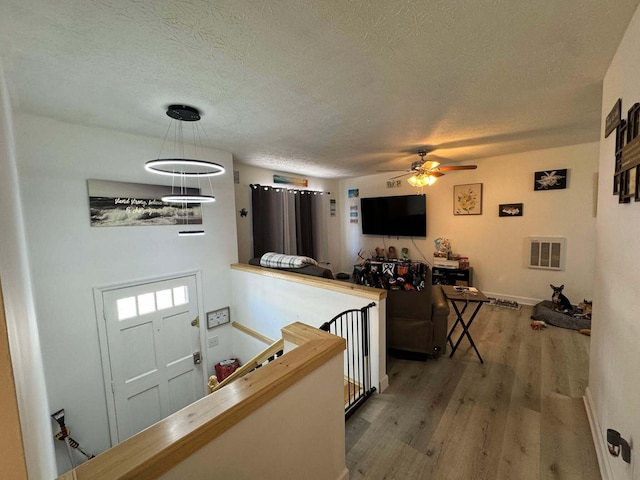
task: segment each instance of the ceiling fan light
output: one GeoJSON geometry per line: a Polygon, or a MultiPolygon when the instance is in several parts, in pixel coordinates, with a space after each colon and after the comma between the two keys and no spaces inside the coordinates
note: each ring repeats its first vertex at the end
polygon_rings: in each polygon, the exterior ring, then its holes
{"type": "Polygon", "coordinates": [[[429,186],[433,185],[436,182],[437,178],[436,176],[429,175],[425,177],[426,185],[429,186]]]}
{"type": "Polygon", "coordinates": [[[420,186],[419,183],[420,180],[419,179],[416,175],[412,175],[411,177],[407,179],[407,180],[410,185],[415,187],[420,186]]]}

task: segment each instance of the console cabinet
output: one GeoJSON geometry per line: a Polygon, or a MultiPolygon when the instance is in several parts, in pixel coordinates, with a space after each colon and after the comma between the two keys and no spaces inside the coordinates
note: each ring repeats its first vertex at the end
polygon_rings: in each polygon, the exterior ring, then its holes
{"type": "Polygon", "coordinates": [[[456,285],[473,286],[473,268],[471,267],[467,269],[454,269],[434,266],[432,269],[432,285],[456,285]]]}

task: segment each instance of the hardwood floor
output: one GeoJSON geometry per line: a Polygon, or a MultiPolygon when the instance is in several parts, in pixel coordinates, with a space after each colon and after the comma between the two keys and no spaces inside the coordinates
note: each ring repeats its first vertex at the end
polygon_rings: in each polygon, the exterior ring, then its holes
{"type": "MultiPolygon", "coordinates": [[[[575,331],[550,326],[539,332],[530,328],[531,306],[515,310],[485,305],[478,314],[470,330],[485,363],[481,365],[466,337],[451,360],[446,356],[425,362],[402,360],[390,357],[388,367],[390,386],[384,393],[373,395],[346,423],[347,464],[351,480],[366,479],[404,480],[415,479],[451,480],[486,479],[494,480],[565,479],[588,480],[601,478],[582,397],[588,378],[589,338],[575,331]]],[[[455,318],[452,314],[449,319],[450,326],[455,318]]]]}

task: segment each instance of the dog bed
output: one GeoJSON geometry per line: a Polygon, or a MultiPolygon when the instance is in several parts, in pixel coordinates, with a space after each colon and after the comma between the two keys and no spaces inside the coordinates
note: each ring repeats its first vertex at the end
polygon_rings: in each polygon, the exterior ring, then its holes
{"type": "Polygon", "coordinates": [[[568,314],[556,311],[553,308],[553,303],[550,301],[542,301],[533,307],[533,311],[531,318],[535,320],[541,320],[548,324],[564,328],[578,330],[591,328],[591,318],[578,318],[568,314]]]}

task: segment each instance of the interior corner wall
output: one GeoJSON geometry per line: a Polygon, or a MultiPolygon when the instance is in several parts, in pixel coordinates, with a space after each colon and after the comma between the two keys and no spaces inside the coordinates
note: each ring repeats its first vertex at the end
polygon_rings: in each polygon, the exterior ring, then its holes
{"type": "MultiPolygon", "coordinates": [[[[23,209],[20,201],[13,130],[12,112],[2,70],[0,64],[0,173],[0,260],[0,277],[2,281],[7,332],[15,385],[27,471],[30,479],[39,480],[50,480],[56,473],[52,435],[41,352],[30,277],[23,219],[23,209]]],[[[7,410],[3,414],[10,415],[7,410]]]]}
{"type": "MultiPolygon", "coordinates": [[[[606,428],[619,430],[621,436],[637,446],[640,439],[640,387],[637,372],[640,361],[640,322],[638,316],[640,309],[640,296],[637,291],[640,280],[640,250],[636,249],[640,235],[640,203],[619,204],[617,195],[612,194],[615,159],[615,132],[605,139],[603,127],[600,148],[595,294],[593,309],[589,383],[588,389],[591,399],[592,415],[602,431],[596,432],[604,453],[605,471],[617,479],[640,479],[640,468],[633,468],[639,455],[633,449],[631,465],[609,455],[606,448],[606,428]]],[[[626,118],[627,110],[640,100],[640,58],[637,47],[640,41],[640,9],[634,15],[605,77],[603,87],[602,124],[618,99],[622,99],[622,119],[626,118]]]]}
{"type": "Polygon", "coordinates": [[[344,225],[342,269],[350,272],[361,248],[365,257],[369,257],[376,247],[396,246],[397,251],[406,246],[412,259],[432,262],[435,238],[444,237],[450,239],[453,251],[469,257],[473,272],[473,284],[489,295],[531,305],[551,297],[550,283],[565,286],[565,293],[574,304],[592,298],[595,248],[595,179],[597,170],[598,142],[487,158],[465,163],[478,165],[478,169],[448,172],[433,185],[422,189],[411,187],[404,177],[390,189],[387,185],[391,173],[340,180],[339,201],[341,208],[339,214],[344,225]],[[427,195],[427,238],[418,239],[361,235],[360,198],[414,194],[422,191],[427,195]],[[567,237],[566,269],[562,271],[528,269],[525,242],[530,235],[567,237]],[[457,216],[453,214],[453,186],[482,182],[483,198],[481,215],[457,216]],[[534,191],[534,172],[554,170],[568,168],[567,189],[534,191]],[[499,204],[523,203],[523,217],[498,217],[499,204]],[[357,223],[350,223],[351,206],[357,207],[357,223]],[[359,198],[348,198],[349,189],[358,189],[359,198]]]}
{"type": "MultiPolygon", "coordinates": [[[[150,173],[143,169],[144,161],[157,153],[162,138],[142,137],[107,129],[72,124],[19,112],[15,117],[18,175],[35,302],[50,412],[65,408],[67,425],[73,433],[73,437],[87,452],[100,453],[111,446],[93,289],[199,271],[201,281],[198,286],[200,319],[206,312],[230,305],[230,264],[237,261],[237,248],[231,154],[213,149],[203,149],[205,159],[222,164],[227,170],[227,174],[211,178],[216,203],[203,205],[203,228],[207,234],[196,237],[178,237],[179,226],[109,227],[91,227],[87,183],[88,179],[171,185],[171,178],[150,173]]],[[[205,322],[201,322],[202,352],[211,375],[215,363],[232,355],[231,326],[225,325],[208,332],[205,322]],[[208,349],[205,337],[215,334],[220,338],[218,346],[208,349]]],[[[62,441],[55,444],[59,472],[67,471],[71,465],[62,441]]],[[[54,443],[48,431],[46,442],[54,443]]],[[[74,456],[78,462],[84,459],[79,454],[74,456]]],[[[208,193],[208,183],[203,192],[208,193]]]]}
{"type": "MultiPolygon", "coordinates": [[[[280,175],[299,178],[300,175],[265,169],[251,166],[234,161],[234,170],[238,172],[239,183],[235,185],[236,214],[239,262],[246,263],[253,257],[253,251],[252,216],[250,184],[258,184],[268,186],[277,186],[288,189],[288,185],[274,184],[273,175],[280,175]],[[248,211],[247,215],[243,218],[239,211],[244,208],[248,211]]],[[[318,261],[328,263],[330,269],[337,273],[342,253],[342,243],[335,240],[341,237],[341,224],[338,214],[331,216],[329,207],[327,204],[325,222],[328,241],[328,250],[325,258],[317,258],[318,261]]],[[[331,192],[326,197],[328,203],[330,199],[335,199],[338,186],[338,180],[301,176],[308,180],[308,190],[331,192]]],[[[291,188],[295,188],[292,184],[291,188]]]]}

